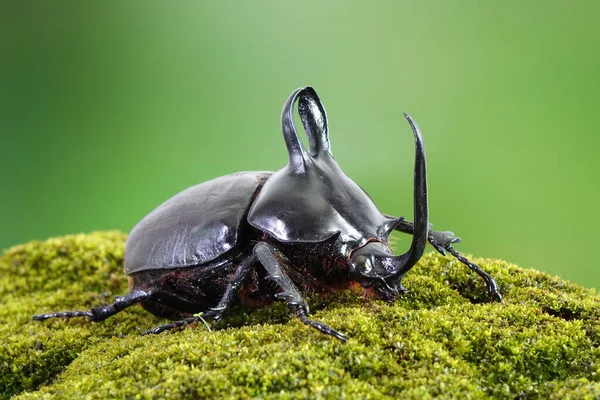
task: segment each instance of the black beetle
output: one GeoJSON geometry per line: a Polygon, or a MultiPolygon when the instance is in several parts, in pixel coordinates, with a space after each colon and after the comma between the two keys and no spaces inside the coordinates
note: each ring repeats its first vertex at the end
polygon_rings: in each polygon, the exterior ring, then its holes
{"type": "Polygon", "coordinates": [[[324,293],[344,289],[356,282],[366,288],[371,288],[384,300],[390,302],[406,290],[400,281],[421,257],[428,241],[443,255],[447,251],[482,277],[492,300],[501,300],[498,285],[492,277],[458,253],[450,244],[460,241],[453,233],[429,230],[425,154],[419,128],[409,115],[404,114],[412,128],[416,147],[414,181],[414,223],[382,214],[367,193],[343,173],[331,153],[326,113],[315,91],[309,86],[294,91],[284,104],[282,115],[282,131],[289,155],[288,165],[276,172],[241,172],[218,178],[187,189],[163,203],[140,221],[131,232],[125,246],[125,270],[130,282],[130,292],[106,306],[92,308],[88,311],[73,311],[36,315],[34,319],[87,316],[91,321],[101,321],[136,303],[157,316],[181,320],[158,327],[146,333],[156,333],[207,318],[217,323],[238,295],[242,303],[253,306],[266,305],[275,299],[284,300],[304,323],[345,342],[346,336],[322,323],[308,319],[309,308],[300,291],[324,293]],[[413,234],[411,246],[405,254],[394,256],[387,243],[392,230],[413,234]],[[308,151],[301,144],[292,118],[295,101],[310,144],[308,151]]]}

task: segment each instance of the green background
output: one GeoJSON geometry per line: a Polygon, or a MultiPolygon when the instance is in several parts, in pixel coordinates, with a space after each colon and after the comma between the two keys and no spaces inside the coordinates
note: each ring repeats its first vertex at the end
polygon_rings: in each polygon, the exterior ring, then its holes
{"type": "Polygon", "coordinates": [[[333,152],[345,172],[370,193],[382,211],[412,218],[412,187],[413,139],[401,111],[408,111],[422,128],[428,158],[431,220],[437,229],[455,231],[464,241],[457,249],[480,256],[501,258],[555,274],[590,287],[600,287],[600,269],[593,260],[599,223],[600,32],[600,1],[410,2],[296,1],[178,2],[52,2],[4,1],[0,3],[0,227],[0,247],[61,234],[118,228],[127,231],[152,208],[182,189],[208,179],[240,170],[277,170],[287,161],[279,124],[280,108],[292,89],[309,84],[315,87],[328,111],[333,152]]]}

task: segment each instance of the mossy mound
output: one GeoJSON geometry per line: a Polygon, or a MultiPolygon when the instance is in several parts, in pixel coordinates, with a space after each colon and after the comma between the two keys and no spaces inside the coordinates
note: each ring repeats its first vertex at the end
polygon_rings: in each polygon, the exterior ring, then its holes
{"type": "Polygon", "coordinates": [[[127,279],[122,272],[124,235],[116,231],[63,237],[17,246],[6,251],[0,259],[0,398],[37,398],[246,398],[256,396],[271,398],[492,398],[600,398],[600,297],[595,292],[533,270],[526,270],[502,261],[482,259],[474,260],[497,279],[505,296],[502,303],[488,304],[484,285],[477,276],[452,259],[428,253],[403,281],[411,291],[393,304],[367,299],[355,292],[309,299],[313,316],[351,337],[345,344],[301,324],[280,304],[250,312],[238,309],[220,328],[209,332],[203,325],[157,335],[139,336],[142,331],[165,322],[135,306],[98,324],[82,318],[36,322],[30,316],[43,312],[83,309],[111,301],[113,296],[127,292],[127,279]]]}

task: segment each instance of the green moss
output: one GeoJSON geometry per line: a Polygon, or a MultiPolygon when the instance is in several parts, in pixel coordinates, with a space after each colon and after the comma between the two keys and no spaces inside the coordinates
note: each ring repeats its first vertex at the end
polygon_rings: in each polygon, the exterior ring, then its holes
{"type": "Polygon", "coordinates": [[[135,306],[101,323],[91,323],[83,318],[37,322],[30,317],[41,312],[80,309],[109,302],[113,296],[127,292],[127,280],[122,271],[124,235],[118,231],[69,236],[26,244],[7,250],[0,259],[0,398],[208,398],[260,396],[270,398],[489,398],[600,398],[600,298],[595,292],[550,276],[501,261],[485,259],[474,260],[497,278],[505,297],[501,304],[488,304],[485,289],[478,277],[452,259],[428,253],[403,281],[411,291],[393,304],[363,298],[359,292],[346,292],[326,298],[310,298],[313,316],[352,337],[345,345],[299,323],[281,303],[251,312],[236,310],[220,329],[209,332],[202,325],[154,336],[139,336],[142,331],[164,322],[135,306]]]}

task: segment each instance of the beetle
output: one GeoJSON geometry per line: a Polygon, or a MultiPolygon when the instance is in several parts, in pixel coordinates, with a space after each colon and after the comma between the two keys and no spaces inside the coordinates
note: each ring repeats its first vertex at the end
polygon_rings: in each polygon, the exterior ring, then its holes
{"type": "Polygon", "coordinates": [[[144,217],[132,230],[125,244],[124,269],[129,278],[130,291],[110,304],[85,311],[70,311],[35,315],[35,321],[58,317],[87,317],[93,322],[101,321],[138,302],[152,314],[176,321],[145,332],[155,334],[207,318],[217,324],[235,301],[257,307],[279,300],[284,301],[303,323],[346,342],[347,336],[321,322],[309,319],[309,306],[301,293],[326,293],[345,289],[357,282],[390,303],[407,290],[400,281],[421,257],[428,241],[443,256],[448,252],[483,278],[492,301],[500,301],[502,297],[495,279],[455,250],[451,244],[461,241],[452,233],[429,230],[426,164],[423,141],[418,126],[408,114],[403,113],[412,129],[415,143],[414,196],[414,223],[381,213],[367,193],[342,172],[331,152],[326,112],[316,92],[309,86],[294,91],[284,104],[281,119],[283,135],[289,158],[286,166],[276,172],[240,172],[214,179],[189,188],[169,199],[144,217]],[[414,235],[409,250],[400,256],[393,255],[388,243],[389,235],[395,230],[414,235]],[[308,139],[309,149],[304,149],[293,122],[295,103],[308,139]]]}

